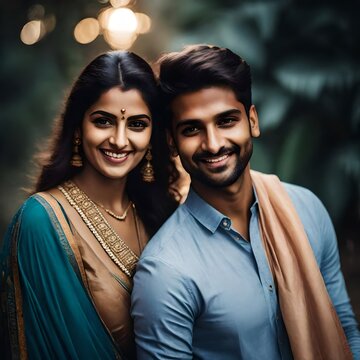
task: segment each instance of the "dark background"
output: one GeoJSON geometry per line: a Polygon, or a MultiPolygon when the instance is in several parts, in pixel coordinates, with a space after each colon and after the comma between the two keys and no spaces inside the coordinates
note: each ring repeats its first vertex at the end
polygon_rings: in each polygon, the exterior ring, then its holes
{"type": "MultiPolygon", "coordinates": [[[[242,0],[144,0],[131,2],[129,8],[148,14],[152,20],[152,29],[148,34],[140,35],[131,49],[151,62],[163,51],[178,50],[185,44],[208,43],[229,47],[247,60],[253,70],[253,92],[259,115],[262,135],[255,143],[252,167],[260,171],[276,173],[282,180],[308,187],[324,202],[333,220],[338,237],[344,275],[355,312],[360,319],[360,144],[359,140],[360,118],[360,59],[359,55],[360,31],[358,16],[360,8],[359,1],[280,0],[266,1],[242,0]]],[[[37,3],[32,1],[3,0],[0,6],[0,82],[1,87],[0,108],[1,129],[0,136],[0,163],[1,179],[0,230],[2,236],[12,216],[26,195],[21,189],[30,185],[29,176],[35,172],[32,158],[36,150],[44,148],[54,118],[60,110],[65,94],[82,67],[96,55],[110,48],[101,36],[90,44],[82,45],[76,42],[73,35],[74,26],[85,17],[96,17],[100,9],[110,5],[104,0],[44,0],[39,3],[45,7],[45,16],[56,20],[55,28],[36,44],[29,46],[20,42],[20,32],[25,23],[29,21],[29,10],[37,3]]]]}

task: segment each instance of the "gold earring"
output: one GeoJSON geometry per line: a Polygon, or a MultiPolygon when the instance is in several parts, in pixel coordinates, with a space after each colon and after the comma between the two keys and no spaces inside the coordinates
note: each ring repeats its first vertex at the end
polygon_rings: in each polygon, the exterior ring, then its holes
{"type": "Polygon", "coordinates": [[[154,172],[153,166],[152,166],[151,162],[152,158],[151,149],[151,145],[150,145],[145,156],[146,161],[147,160],[145,165],[143,166],[141,170],[142,176],[143,181],[146,182],[150,183],[155,181],[154,172]]]}
{"type": "Polygon", "coordinates": [[[83,165],[82,159],[79,153],[79,147],[81,144],[81,139],[78,137],[76,137],[73,142],[74,147],[73,148],[73,152],[72,157],[70,162],[73,167],[82,167],[83,165]]]}

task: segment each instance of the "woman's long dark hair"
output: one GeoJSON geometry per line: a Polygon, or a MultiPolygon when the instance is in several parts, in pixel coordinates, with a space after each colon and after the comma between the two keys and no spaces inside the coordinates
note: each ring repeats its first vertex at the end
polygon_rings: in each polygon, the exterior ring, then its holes
{"type": "Polygon", "coordinates": [[[159,95],[157,83],[152,70],[148,63],[136,54],[125,51],[112,51],[96,57],[82,72],[74,84],[66,101],[64,109],[57,121],[50,142],[50,149],[38,157],[41,168],[39,176],[36,181],[35,192],[48,190],[71,178],[82,170],[71,166],[70,162],[72,155],[73,142],[75,131],[80,128],[86,111],[95,103],[104,92],[118,85],[123,90],[137,89],[142,95],[143,99],[151,111],[153,122],[153,128],[151,140],[153,157],[153,164],[156,181],[152,183],[147,183],[142,180],[140,170],[143,164],[144,160],[128,174],[126,189],[129,197],[133,201],[149,235],[153,234],[161,225],[176,207],[174,200],[168,194],[168,151],[164,132],[161,132],[157,122],[159,118],[159,95]]]}

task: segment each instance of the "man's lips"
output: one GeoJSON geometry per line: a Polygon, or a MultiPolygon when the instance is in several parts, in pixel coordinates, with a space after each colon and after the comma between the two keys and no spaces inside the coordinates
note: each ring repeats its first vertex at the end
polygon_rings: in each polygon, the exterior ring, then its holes
{"type": "Polygon", "coordinates": [[[216,169],[218,170],[224,168],[227,164],[230,159],[230,157],[235,153],[231,152],[225,154],[214,156],[209,157],[209,156],[198,159],[199,165],[204,167],[210,170],[211,169],[216,169]]]}
{"type": "Polygon", "coordinates": [[[240,153],[240,149],[238,146],[234,145],[226,148],[224,147],[220,149],[217,153],[212,153],[208,151],[200,151],[194,154],[193,157],[193,161],[196,162],[213,163],[217,163],[225,160],[235,153],[239,154],[240,153]]]}
{"type": "Polygon", "coordinates": [[[228,153],[217,157],[205,158],[200,159],[200,161],[208,163],[218,163],[228,158],[231,154],[232,153],[228,153]]]}

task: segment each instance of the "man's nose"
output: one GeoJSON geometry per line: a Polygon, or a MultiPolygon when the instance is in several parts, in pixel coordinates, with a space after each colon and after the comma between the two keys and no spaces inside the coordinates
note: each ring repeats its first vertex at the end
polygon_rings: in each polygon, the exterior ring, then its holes
{"type": "Polygon", "coordinates": [[[217,128],[216,128],[210,127],[212,128],[207,129],[204,139],[202,143],[202,150],[215,154],[218,153],[221,148],[224,147],[225,140],[217,128]]]}

